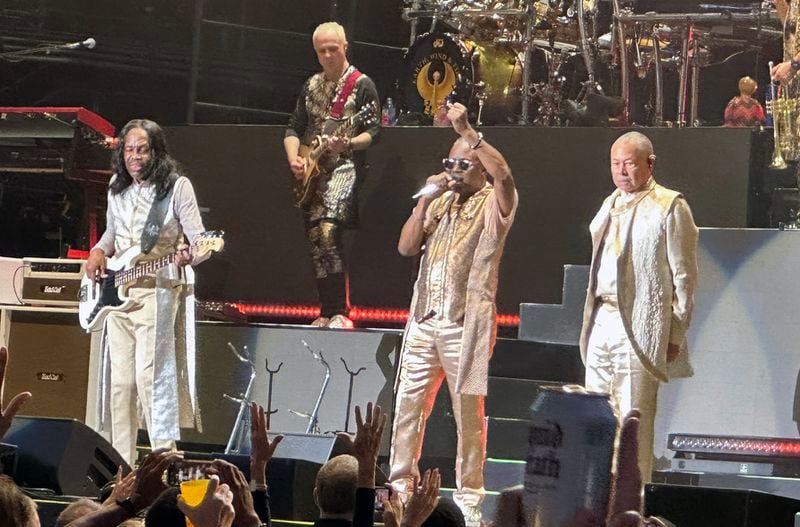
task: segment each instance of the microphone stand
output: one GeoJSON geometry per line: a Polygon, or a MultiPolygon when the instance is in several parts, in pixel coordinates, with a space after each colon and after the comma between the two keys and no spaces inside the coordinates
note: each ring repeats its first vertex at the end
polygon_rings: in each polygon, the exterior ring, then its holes
{"type": "Polygon", "coordinates": [[[233,397],[227,394],[223,394],[224,398],[239,404],[239,409],[227,444],[225,450],[225,454],[234,454],[240,452],[245,435],[248,431],[246,425],[249,424],[249,415],[246,410],[251,403],[252,391],[256,374],[256,367],[249,355],[247,345],[243,346],[243,351],[244,355],[239,353],[232,343],[228,342],[228,347],[239,361],[249,364],[251,369],[250,377],[244,394],[239,397],[233,397]]]}
{"type": "Polygon", "coordinates": [[[317,426],[319,409],[323,398],[331,377],[331,369],[321,352],[314,351],[305,340],[301,340],[301,343],[307,348],[314,358],[320,362],[325,367],[326,371],[322,386],[314,407],[311,413],[308,417],[309,421],[307,426],[306,433],[312,433],[317,426]]]}

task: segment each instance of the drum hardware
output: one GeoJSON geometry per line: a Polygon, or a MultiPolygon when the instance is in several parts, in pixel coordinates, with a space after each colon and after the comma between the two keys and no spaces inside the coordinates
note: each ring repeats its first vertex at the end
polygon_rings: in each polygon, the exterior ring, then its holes
{"type": "Polygon", "coordinates": [[[532,56],[534,45],[532,37],[532,33],[536,14],[532,2],[529,2],[526,8],[527,21],[526,25],[525,44],[523,57],[522,88],[521,113],[519,122],[523,125],[530,124],[530,107],[531,97],[529,93],[529,89],[532,84],[532,78],[530,65],[532,60],[532,56]]]}
{"type": "Polygon", "coordinates": [[[486,86],[485,82],[481,81],[474,85],[474,95],[478,102],[478,112],[476,122],[476,126],[482,126],[482,114],[484,105],[487,97],[485,91],[486,86]]]}
{"type": "Polygon", "coordinates": [[[621,76],[621,93],[623,101],[622,120],[622,124],[628,125],[630,118],[630,82],[628,65],[627,46],[627,42],[625,32],[625,26],[623,16],[630,12],[629,8],[623,11],[620,4],[620,0],[612,0],[613,20],[614,29],[612,29],[612,34],[616,35],[616,40],[612,40],[612,55],[618,57],[621,76]]]}
{"type": "Polygon", "coordinates": [[[663,125],[664,121],[663,115],[664,107],[663,72],[661,49],[661,42],[660,35],[658,31],[658,26],[655,26],[652,36],[654,43],[654,53],[655,91],[654,126],[659,127],[663,125]]]}
{"type": "Polygon", "coordinates": [[[689,65],[688,54],[691,41],[691,36],[692,24],[688,23],[683,29],[683,33],[681,43],[680,66],[679,75],[679,82],[677,102],[677,114],[676,123],[679,128],[686,127],[686,103],[688,84],[689,65]]]}

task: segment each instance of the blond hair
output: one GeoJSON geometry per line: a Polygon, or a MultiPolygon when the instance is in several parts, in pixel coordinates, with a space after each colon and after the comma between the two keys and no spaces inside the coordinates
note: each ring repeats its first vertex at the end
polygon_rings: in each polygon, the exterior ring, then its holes
{"type": "Polygon", "coordinates": [[[740,78],[738,84],[738,88],[741,94],[745,95],[750,96],[755,92],[757,88],[757,84],[755,80],[748,76],[740,78]]]}
{"type": "Polygon", "coordinates": [[[331,32],[335,34],[339,39],[341,43],[347,43],[347,40],[345,30],[343,26],[336,22],[331,21],[323,23],[317,26],[312,35],[312,41],[316,39],[318,35],[324,32],[331,32]]]}

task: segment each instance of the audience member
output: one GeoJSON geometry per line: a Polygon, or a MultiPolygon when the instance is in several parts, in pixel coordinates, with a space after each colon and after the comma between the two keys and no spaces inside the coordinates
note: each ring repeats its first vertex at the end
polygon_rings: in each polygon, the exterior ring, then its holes
{"type": "Polygon", "coordinates": [[[56,523],[57,527],[64,527],[79,518],[85,515],[93,512],[101,508],[103,506],[98,502],[89,498],[82,498],[71,503],[66,507],[62,511],[56,519],[56,523]]]}
{"type": "Polygon", "coordinates": [[[317,476],[314,491],[314,498],[321,515],[314,525],[320,527],[372,527],[374,523],[375,481],[376,464],[381,438],[386,422],[386,415],[382,412],[381,407],[368,403],[365,417],[359,406],[355,407],[356,424],[357,428],[355,439],[346,434],[339,434],[353,454],[337,456],[322,466],[317,476]]]}
{"type": "MultiPolygon", "coordinates": [[[[9,477],[4,475],[0,475],[0,526],[5,527],[40,527],[38,512],[37,507],[34,501],[23,493],[9,477]]],[[[6,352],[3,347],[2,351],[6,352]]]]}
{"type": "Polygon", "coordinates": [[[254,402],[251,406],[251,440],[250,471],[253,506],[262,523],[269,527],[271,523],[271,518],[269,500],[269,491],[267,483],[267,471],[269,463],[273,456],[276,448],[284,436],[278,435],[271,442],[268,435],[266,415],[264,408],[254,402]]]}
{"type": "Polygon", "coordinates": [[[178,498],[180,494],[180,487],[170,487],[162,492],[149,507],[145,515],[144,521],[145,527],[186,527],[186,516],[180,509],[178,505],[178,498]]]}
{"type": "Polygon", "coordinates": [[[423,522],[421,527],[465,527],[465,519],[461,510],[455,502],[449,498],[441,498],[429,517],[423,522]]]}
{"type": "Polygon", "coordinates": [[[169,466],[182,458],[184,454],[166,449],[158,449],[153,451],[145,457],[136,472],[135,479],[129,496],[122,498],[115,498],[115,502],[106,505],[96,511],[81,517],[70,523],[70,527],[114,527],[126,520],[135,516],[154,502],[167,487],[164,481],[164,474],[169,466]]]}
{"type": "Polygon", "coordinates": [[[410,495],[406,504],[401,502],[399,493],[393,493],[389,500],[383,500],[384,509],[383,520],[386,527],[465,527],[464,515],[452,499],[439,500],[439,491],[441,484],[441,478],[438,469],[424,471],[421,486],[414,485],[414,490],[410,495]]]}

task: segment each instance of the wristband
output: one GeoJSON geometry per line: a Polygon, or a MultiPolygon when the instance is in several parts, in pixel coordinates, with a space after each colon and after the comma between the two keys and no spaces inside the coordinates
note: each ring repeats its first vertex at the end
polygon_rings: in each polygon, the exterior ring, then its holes
{"type": "Polygon", "coordinates": [[[130,497],[124,499],[117,499],[116,501],[117,505],[124,509],[127,514],[131,517],[135,517],[137,514],[137,510],[130,497]]]}
{"type": "Polygon", "coordinates": [[[478,149],[481,145],[483,140],[483,135],[480,131],[477,134],[478,139],[476,143],[473,145],[469,147],[473,150],[474,150],[478,149]]]}

